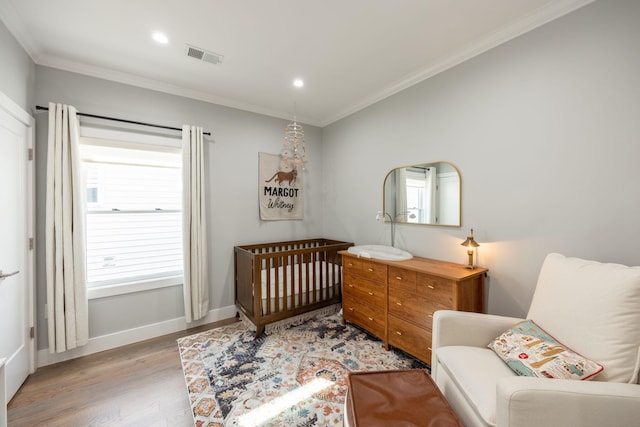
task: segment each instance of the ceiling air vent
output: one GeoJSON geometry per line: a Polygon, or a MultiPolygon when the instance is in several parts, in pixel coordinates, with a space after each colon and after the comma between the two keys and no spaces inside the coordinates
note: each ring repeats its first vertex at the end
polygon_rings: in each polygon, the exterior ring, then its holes
{"type": "Polygon", "coordinates": [[[206,62],[213,64],[218,64],[222,61],[224,57],[222,55],[199,48],[191,45],[186,45],[186,55],[189,57],[206,62]]]}

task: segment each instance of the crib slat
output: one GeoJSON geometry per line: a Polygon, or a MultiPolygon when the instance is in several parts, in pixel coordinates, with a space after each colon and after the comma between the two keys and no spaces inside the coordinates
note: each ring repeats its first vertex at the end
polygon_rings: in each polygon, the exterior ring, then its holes
{"type": "Polygon", "coordinates": [[[279,271],[280,263],[280,259],[279,257],[275,257],[274,259],[273,257],[274,264],[273,266],[275,274],[274,286],[275,288],[275,296],[274,300],[275,304],[274,312],[276,313],[280,311],[279,306],[280,306],[279,301],[279,294],[280,294],[279,290],[280,276],[279,271]]]}
{"type": "Polygon", "coordinates": [[[267,271],[266,278],[266,297],[264,305],[263,310],[266,315],[269,315],[271,311],[270,303],[271,299],[271,276],[269,273],[271,266],[271,259],[266,259],[262,262],[264,262],[264,271],[267,271]]]}
{"type": "Polygon", "coordinates": [[[287,268],[290,262],[288,256],[282,256],[282,269],[283,273],[282,284],[282,293],[281,298],[282,302],[281,307],[279,311],[286,311],[288,305],[287,301],[288,289],[289,275],[290,277],[289,271],[290,272],[287,268]]]}
{"type": "Polygon", "coordinates": [[[314,279],[314,285],[315,289],[314,294],[314,302],[322,301],[322,272],[321,257],[319,252],[315,252],[315,258],[314,267],[316,271],[316,275],[314,279]]]}
{"type": "Polygon", "coordinates": [[[293,286],[295,286],[293,298],[294,302],[294,307],[302,306],[302,283],[304,275],[303,274],[303,266],[304,256],[297,255],[297,265],[296,263],[297,268],[298,278],[297,283],[293,286]]]}
{"type": "Polygon", "coordinates": [[[302,306],[308,304],[309,276],[310,273],[309,268],[310,257],[309,254],[303,254],[302,257],[301,271],[302,271],[301,279],[299,285],[299,296],[298,294],[299,305],[302,306]]]}
{"type": "Polygon", "coordinates": [[[326,262],[326,252],[322,252],[322,258],[325,262],[320,266],[324,265],[324,273],[322,279],[321,277],[321,283],[323,283],[326,285],[322,288],[323,290],[323,300],[325,300],[329,299],[330,289],[330,282],[329,278],[330,278],[328,271],[329,270],[329,266],[328,262],[326,262]],[[326,281],[322,281],[323,279],[326,281]]]}
{"type": "Polygon", "coordinates": [[[330,267],[329,261],[328,252],[324,251],[323,254],[324,266],[326,282],[325,291],[325,301],[331,298],[333,294],[332,285],[333,276],[330,274],[330,270],[331,266],[330,267]]]}
{"type": "Polygon", "coordinates": [[[312,286],[311,301],[314,303],[318,301],[318,283],[319,278],[318,269],[319,269],[317,252],[312,253],[313,263],[313,270],[311,286],[312,286]]]}

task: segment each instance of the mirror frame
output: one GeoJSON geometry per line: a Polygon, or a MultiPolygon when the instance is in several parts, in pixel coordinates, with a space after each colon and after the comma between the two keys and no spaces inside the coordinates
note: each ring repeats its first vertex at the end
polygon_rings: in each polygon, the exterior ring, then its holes
{"type": "MultiPolygon", "coordinates": [[[[457,173],[459,180],[459,198],[458,203],[459,209],[458,213],[457,224],[433,224],[427,223],[409,222],[403,219],[394,219],[394,223],[428,226],[447,227],[455,227],[457,228],[462,227],[462,177],[460,171],[453,163],[446,161],[435,161],[433,162],[427,162],[412,164],[404,166],[399,166],[390,170],[385,176],[382,187],[383,201],[382,208],[382,212],[387,212],[386,201],[386,191],[387,181],[390,175],[399,169],[403,169],[407,168],[420,166],[421,167],[440,164],[446,164],[452,168],[457,173]]],[[[384,215],[384,222],[389,222],[387,215],[384,215]]]]}

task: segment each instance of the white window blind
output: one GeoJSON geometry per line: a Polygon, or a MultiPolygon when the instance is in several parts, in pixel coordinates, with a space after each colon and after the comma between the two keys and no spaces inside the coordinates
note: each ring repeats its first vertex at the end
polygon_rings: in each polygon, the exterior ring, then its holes
{"type": "Polygon", "coordinates": [[[89,287],[97,287],[149,281],[182,275],[181,156],[179,149],[167,147],[88,138],[82,138],[81,150],[87,205],[86,223],[87,227],[87,278],[89,287]]]}
{"type": "Polygon", "coordinates": [[[425,217],[425,204],[427,199],[426,194],[426,181],[424,172],[407,171],[406,187],[407,197],[407,211],[411,215],[407,215],[406,222],[412,222],[419,223],[428,221],[425,217]]]}

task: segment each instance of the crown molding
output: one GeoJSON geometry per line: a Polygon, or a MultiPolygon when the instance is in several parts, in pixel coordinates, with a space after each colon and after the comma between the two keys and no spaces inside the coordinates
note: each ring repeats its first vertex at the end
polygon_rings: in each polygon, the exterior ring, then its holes
{"type": "MultiPolygon", "coordinates": [[[[300,122],[319,127],[324,127],[366,108],[399,92],[464,62],[521,35],[593,2],[596,0],[556,0],[518,21],[497,30],[488,36],[469,44],[461,49],[439,60],[425,69],[407,76],[372,95],[332,115],[325,117],[298,117],[300,122]]],[[[10,1],[0,0],[0,15],[5,25],[36,64],[55,68],[152,90],[153,90],[254,113],[287,120],[291,119],[291,112],[275,110],[248,103],[221,97],[212,94],[101,67],[89,66],[44,55],[38,49],[31,36],[23,31],[24,26],[10,1]]]]}
{"type": "MultiPolygon", "coordinates": [[[[216,96],[212,94],[164,82],[110,69],[63,60],[55,57],[42,56],[36,64],[49,67],[111,81],[192,99],[249,112],[287,120],[291,120],[292,116],[291,111],[279,111],[258,106],[253,104],[240,102],[230,99],[216,96]]],[[[319,126],[321,121],[310,118],[298,116],[298,121],[313,126],[319,126]]]]}

